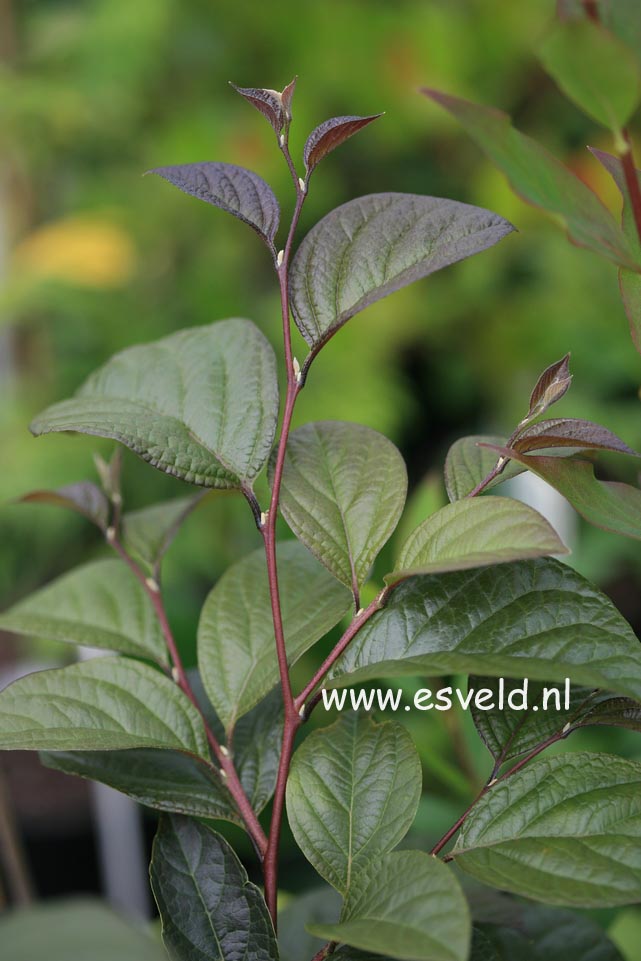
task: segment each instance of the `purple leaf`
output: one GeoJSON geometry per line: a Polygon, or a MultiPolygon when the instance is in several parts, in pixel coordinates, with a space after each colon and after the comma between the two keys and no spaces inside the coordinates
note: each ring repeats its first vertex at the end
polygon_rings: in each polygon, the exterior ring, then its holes
{"type": "Polygon", "coordinates": [[[549,366],[540,376],[533,390],[530,398],[529,411],[530,416],[538,416],[543,413],[553,404],[562,398],[571,385],[572,377],[569,371],[569,361],[570,355],[566,354],[562,359],[549,366]]]}
{"type": "Polygon", "coordinates": [[[296,75],[291,82],[284,88],[281,94],[281,100],[285,114],[286,121],[290,121],[292,117],[292,102],[298,78],[296,75]]]}
{"type": "Polygon", "coordinates": [[[264,180],[253,172],[239,166],[217,162],[205,162],[156,168],[147,172],[159,175],[182,191],[226,211],[249,225],[265,240],[270,249],[274,250],[273,241],[278,228],[280,212],[278,202],[272,190],[264,180]]]}
{"type": "Polygon", "coordinates": [[[335,117],[326,121],[314,129],[308,138],[304,150],[304,162],[308,176],[324,157],[360,130],[383,115],[381,114],[364,117],[352,116],[335,117]]]}
{"type": "Polygon", "coordinates": [[[19,498],[20,503],[44,503],[69,509],[85,517],[101,529],[106,530],[108,522],[109,507],[107,499],[103,492],[97,485],[90,482],[81,482],[63,487],[56,490],[37,490],[29,493],[19,498]]]}
{"type": "MultiPolygon", "coordinates": [[[[278,136],[285,123],[286,118],[283,104],[282,93],[268,88],[242,88],[230,81],[232,88],[264,115],[278,136]]],[[[295,79],[289,86],[295,85],[295,79]]],[[[291,103],[292,89],[289,99],[291,103]]]]}
{"type": "Polygon", "coordinates": [[[558,419],[556,420],[545,420],[526,428],[512,444],[513,449],[523,453],[541,449],[564,448],[606,450],[636,456],[640,456],[607,428],[582,419],[558,419]]]}

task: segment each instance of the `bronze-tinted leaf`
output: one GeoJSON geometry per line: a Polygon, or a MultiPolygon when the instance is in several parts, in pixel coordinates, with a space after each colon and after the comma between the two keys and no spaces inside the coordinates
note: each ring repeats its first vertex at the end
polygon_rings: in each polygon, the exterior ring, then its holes
{"type": "Polygon", "coordinates": [[[245,99],[264,115],[276,133],[280,133],[285,123],[286,117],[283,102],[283,92],[288,91],[288,99],[291,104],[295,79],[282,93],[268,88],[242,88],[230,81],[231,86],[245,99]]]}
{"type": "Polygon", "coordinates": [[[636,452],[613,433],[604,427],[582,419],[558,419],[541,421],[526,428],[512,444],[513,449],[525,453],[537,450],[560,448],[606,450],[636,456],[636,452]]]}
{"type": "Polygon", "coordinates": [[[281,94],[281,100],[285,114],[285,118],[288,122],[292,117],[292,109],[291,107],[298,78],[296,75],[291,82],[284,88],[281,94]]]}
{"type": "Polygon", "coordinates": [[[547,367],[540,376],[532,392],[530,399],[529,416],[537,416],[543,413],[553,404],[562,398],[571,385],[572,377],[569,371],[569,352],[560,360],[547,367]]]}
{"type": "Polygon", "coordinates": [[[382,114],[364,117],[354,116],[342,116],[329,119],[317,127],[312,132],[308,138],[304,150],[304,162],[308,176],[325,156],[352,136],[361,129],[380,117],[382,114]]]}
{"type": "Polygon", "coordinates": [[[86,517],[104,531],[107,527],[109,508],[106,496],[98,486],[90,482],[81,482],[63,487],[56,490],[37,490],[20,497],[19,501],[23,503],[45,503],[69,509],[86,517]]]}

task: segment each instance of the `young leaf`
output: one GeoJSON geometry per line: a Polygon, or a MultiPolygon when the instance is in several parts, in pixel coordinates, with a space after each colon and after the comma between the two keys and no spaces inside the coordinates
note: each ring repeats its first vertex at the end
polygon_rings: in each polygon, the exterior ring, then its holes
{"type": "Polygon", "coordinates": [[[610,755],[581,753],[541,759],[493,787],[476,806],[463,826],[453,854],[459,866],[483,883],[550,904],[605,907],[637,902],[641,897],[641,867],[638,856],[641,827],[641,764],[610,755]]]}
{"type": "Polygon", "coordinates": [[[99,453],[94,454],[94,463],[101,482],[102,488],[109,501],[116,502],[121,501],[122,449],[116,446],[110,459],[106,462],[99,453]]]}
{"type": "Polygon", "coordinates": [[[154,843],[151,864],[151,884],[161,917],[163,941],[169,953],[182,961],[278,961],[278,950],[273,927],[262,895],[257,887],[248,880],[247,873],[228,843],[223,837],[197,821],[179,816],[164,816],[161,820],[154,843]]]}
{"type": "Polygon", "coordinates": [[[529,417],[537,417],[544,413],[547,409],[562,398],[568,390],[573,380],[569,370],[569,363],[570,355],[566,354],[562,359],[554,363],[544,370],[538,379],[531,395],[528,413],[529,417]]]}
{"type": "Polygon", "coordinates": [[[619,40],[600,23],[586,21],[557,23],[541,47],[540,56],[544,68],[554,79],[562,91],[581,109],[599,123],[618,134],[638,105],[641,95],[641,67],[637,58],[627,45],[619,40]]]}
{"type": "Polygon", "coordinates": [[[330,727],[315,731],[306,739],[294,755],[287,786],[287,808],[289,824],[300,848],[321,876],[347,898],[356,875],[371,861],[393,849],[408,831],[415,817],[421,793],[422,779],[420,759],[410,736],[402,726],[394,721],[376,725],[370,718],[351,713],[342,717],[330,727]]]}
{"type": "Polygon", "coordinates": [[[577,458],[564,458],[552,456],[524,455],[515,450],[499,449],[504,453],[512,457],[525,467],[542,478],[564,496],[580,515],[597,527],[635,539],[641,539],[641,490],[623,483],[600,481],[594,476],[594,464],[577,458]]]}
{"type": "Polygon", "coordinates": [[[382,116],[381,114],[364,117],[354,116],[343,116],[329,119],[314,129],[307,139],[304,149],[304,162],[308,178],[319,163],[333,150],[363,128],[382,116]]]}
{"type": "Polygon", "coordinates": [[[541,421],[525,428],[511,446],[520,453],[528,453],[532,451],[557,448],[570,448],[576,450],[606,450],[636,456],[640,456],[614,434],[606,428],[588,421],[579,419],[558,419],[541,421]]]}
{"type": "Polygon", "coordinates": [[[310,932],[320,937],[379,954],[388,954],[395,958],[416,961],[468,961],[471,929],[467,904],[453,873],[438,859],[417,851],[402,851],[388,854],[372,862],[356,875],[339,924],[309,925],[310,932]]]}
{"type": "Polygon", "coordinates": [[[234,319],[177,332],[156,342],[123,350],[90,377],[72,399],[53,405],[36,418],[30,428],[35,435],[61,431],[74,431],[111,438],[120,441],[158,469],[200,486],[231,489],[250,484],[267,461],[275,433],[278,409],[275,354],[264,336],[250,320],[234,319]]]}
{"type": "Polygon", "coordinates": [[[311,349],[313,357],[341,326],[358,312],[391,293],[434,272],[492,246],[514,229],[508,222],[486,210],[450,200],[402,193],[384,193],[365,196],[342,205],[323,218],[304,238],[293,261],[290,276],[291,303],[295,322],[311,349]]]}
{"type": "Polygon", "coordinates": [[[241,167],[225,163],[205,162],[155,168],[147,173],[157,174],[184,192],[223,210],[252,227],[273,251],[274,247],[274,238],[278,230],[280,214],[278,202],[272,190],[262,178],[253,172],[241,167]]]}
{"type": "Polygon", "coordinates": [[[284,126],[291,118],[291,105],[297,80],[297,76],[281,91],[265,88],[244,88],[230,82],[231,87],[237,92],[261,113],[265,116],[277,135],[281,133],[284,126]]]}
{"type": "Polygon", "coordinates": [[[599,700],[591,702],[591,707],[577,719],[575,723],[577,727],[584,727],[596,725],[601,726],[613,726],[635,731],[641,731],[641,703],[628,698],[618,698],[602,696],[599,700]]]}
{"type": "Polygon", "coordinates": [[[123,658],[105,657],[90,660],[64,668],[33,673],[14,682],[0,692],[0,750],[113,750],[144,747],[182,751],[210,760],[207,742],[201,719],[196,709],[175,684],[158,671],[142,663],[123,658]]]}
{"type": "MultiPolygon", "coordinates": [[[[274,639],[269,589],[264,551],[259,549],[227,570],[208,596],[202,610],[198,630],[198,653],[199,667],[206,692],[226,730],[231,731],[239,718],[253,707],[278,682],[278,668],[274,654],[274,639]]],[[[297,542],[289,541],[278,545],[278,566],[284,630],[290,663],[294,662],[341,619],[350,607],[350,594],[297,542]]]]}
{"type": "Polygon", "coordinates": [[[641,258],[602,202],[582,181],[538,143],[512,127],[509,117],[504,113],[436,91],[425,89],[424,93],[447,110],[463,125],[467,132],[508,178],[513,189],[527,202],[546,211],[562,221],[572,242],[592,250],[618,264],[637,270],[641,267],[641,258]]]}
{"type": "Polygon", "coordinates": [[[183,523],[202,501],[206,492],[200,492],[195,495],[183,498],[177,498],[124,514],[122,518],[122,538],[125,549],[144,567],[152,574],[157,574],[163,558],[183,523]]]}
{"type": "Polygon", "coordinates": [[[101,901],[84,898],[48,901],[26,908],[10,910],[0,916],[0,938],[7,961],[88,961],[163,961],[167,961],[165,952],[156,938],[139,924],[128,923],[101,901]]]}
{"type": "MultiPolygon", "coordinates": [[[[493,448],[506,446],[505,440],[487,435],[472,435],[458,439],[449,449],[444,466],[444,476],[446,489],[451,502],[458,501],[470,494],[491,471],[497,463],[499,456],[493,448]]],[[[487,485],[487,490],[523,472],[525,468],[510,460],[496,478],[487,485]]]]}
{"type": "Polygon", "coordinates": [[[39,490],[33,491],[19,498],[20,503],[44,503],[69,509],[87,518],[104,532],[107,528],[109,516],[109,506],[106,496],[98,486],[90,482],[80,482],[75,484],[62,487],[56,490],[39,490]]]}
{"type": "Polygon", "coordinates": [[[150,600],[133,573],[119,559],[107,559],[92,562],[71,571],[18,603],[0,616],[0,629],[23,635],[105,649],[154,660],[163,665],[168,663],[165,642],[150,600]]]}
{"type": "Polygon", "coordinates": [[[281,488],[281,507],[283,515],[294,533],[337,578],[351,588],[357,597],[376,557],[395,529],[403,509],[407,488],[407,475],[404,462],[396,447],[380,433],[360,425],[335,421],[309,423],[292,433],[289,440],[281,488]]]}
{"type": "Polygon", "coordinates": [[[384,609],[373,616],[363,627],[332,670],[332,686],[345,686],[383,677],[472,673],[502,677],[563,682],[567,676],[575,683],[641,699],[641,647],[632,630],[608,598],[573,570],[550,557],[476,570],[412,578],[395,588],[384,609]]]}
{"type": "Polygon", "coordinates": [[[394,583],[417,574],[430,574],[471,568],[552,554],[569,553],[550,524],[536,511],[522,503],[506,497],[485,498],[460,500],[441,509],[426,520],[413,532],[403,546],[393,571],[385,576],[386,583],[394,583]]]}

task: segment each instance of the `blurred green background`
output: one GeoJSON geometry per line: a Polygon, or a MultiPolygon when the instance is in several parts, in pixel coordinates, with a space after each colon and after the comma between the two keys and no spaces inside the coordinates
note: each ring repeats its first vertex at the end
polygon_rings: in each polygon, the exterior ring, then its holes
{"type": "MultiPolygon", "coordinates": [[[[279,300],[270,260],[258,239],[242,224],[142,173],[153,166],[204,160],[232,161],[256,170],[274,187],[282,202],[284,222],[293,205],[291,182],[269,126],[226,83],[281,88],[298,73],[291,144],[296,159],[311,128],[331,115],[385,113],[384,117],[327,159],[314,175],[299,235],[334,206],[362,193],[397,190],[445,196],[494,209],[520,230],[494,249],[401,292],[354,318],[317,360],[298,406],[296,422],[333,417],[361,422],[389,434],[407,458],[417,521],[444,499],[440,470],[449,444],[464,433],[507,432],[522,415],[537,372],[571,349],[574,385],[562,411],[604,423],[640,450],[639,365],[618,294],[615,267],[572,246],[545,216],[521,203],[463,132],[416,91],[425,84],[506,109],[519,127],[560,155],[615,210],[617,199],[585,144],[609,149],[608,137],[566,101],[539,67],[534,50],[554,13],[554,0],[337,0],[267,3],[215,0],[0,0],[0,596],[3,606],[104,549],[88,523],[53,508],[12,504],[22,492],[93,477],[92,452],[110,453],[110,446],[89,438],[54,436],[33,440],[26,425],[43,406],[69,395],[93,369],[119,349],[182,328],[232,316],[249,316],[279,346],[279,300]]],[[[195,625],[203,596],[227,565],[259,544],[246,503],[239,497],[213,495],[186,524],[164,565],[168,608],[187,661],[193,659],[195,625]]],[[[473,781],[489,766],[463,718],[417,720],[413,727],[425,762],[427,795],[416,830],[419,839],[438,834],[464,805],[473,781]],[[449,747],[453,727],[458,759],[449,747]]],[[[641,552],[635,542],[581,526],[571,563],[608,590],[638,631],[641,627],[641,552]]],[[[138,507],[184,492],[184,486],[125,455],[125,506],[138,507]]],[[[641,756],[636,736],[610,731],[583,736],[583,746],[641,756]]],[[[622,931],[631,960],[640,918],[631,910],[602,918],[622,931]]],[[[283,884],[293,890],[312,878],[289,846],[283,884]]],[[[604,464],[605,473],[635,481],[635,465],[616,458],[604,464]]],[[[26,653],[8,638],[0,643],[0,665],[26,653]]],[[[55,648],[36,655],[69,658],[74,652],[55,648]]],[[[299,676],[306,677],[316,653],[303,660],[299,676]]]]}

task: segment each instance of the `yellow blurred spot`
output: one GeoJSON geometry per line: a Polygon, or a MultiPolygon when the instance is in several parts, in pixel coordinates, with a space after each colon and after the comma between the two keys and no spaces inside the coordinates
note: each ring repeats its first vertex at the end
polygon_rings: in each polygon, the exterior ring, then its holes
{"type": "Polygon", "coordinates": [[[130,277],[136,263],[136,252],[130,236],[124,229],[109,221],[87,217],[69,217],[51,223],[34,230],[15,248],[13,256],[14,267],[26,271],[37,279],[51,278],[82,286],[93,287],[114,287],[125,283],[130,277]]]}

